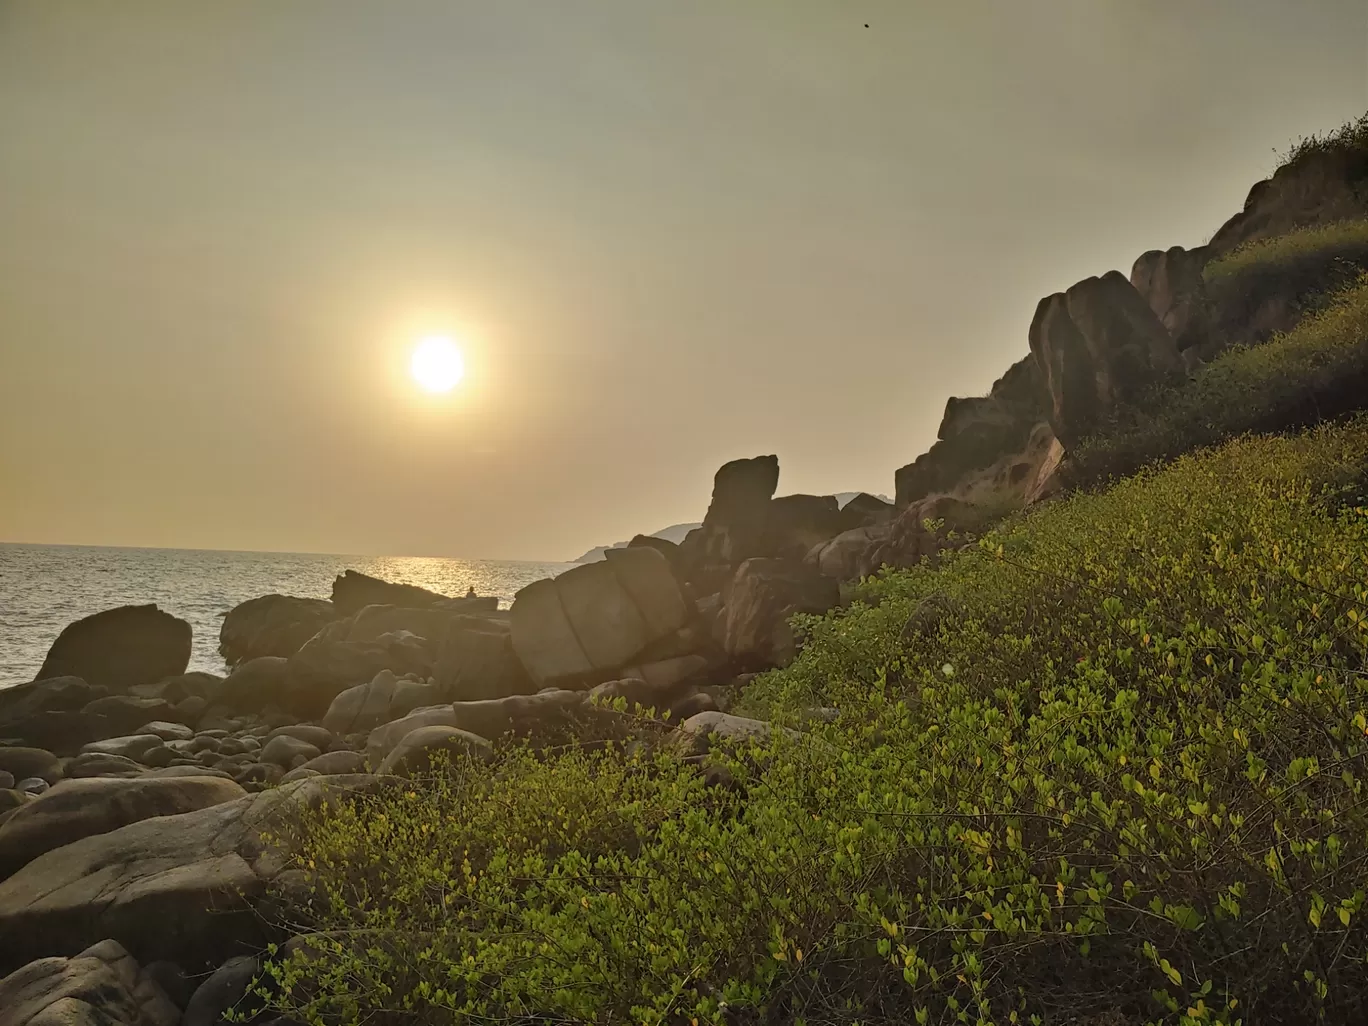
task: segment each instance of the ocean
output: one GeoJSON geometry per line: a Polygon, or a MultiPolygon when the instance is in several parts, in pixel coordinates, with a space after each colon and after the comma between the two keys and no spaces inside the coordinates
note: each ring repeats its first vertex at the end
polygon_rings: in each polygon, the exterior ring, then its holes
{"type": "Polygon", "coordinates": [[[217,650],[221,615],[242,601],[272,592],[307,597],[329,597],[333,579],[347,569],[460,597],[472,586],[479,595],[496,595],[502,608],[510,604],[516,591],[533,581],[557,575],[574,564],[416,557],[368,557],[306,554],[36,545],[0,543],[0,688],[33,679],[54,639],[71,621],[118,605],[152,603],[192,624],[193,638],[189,669],[221,673],[226,670],[217,650]]]}

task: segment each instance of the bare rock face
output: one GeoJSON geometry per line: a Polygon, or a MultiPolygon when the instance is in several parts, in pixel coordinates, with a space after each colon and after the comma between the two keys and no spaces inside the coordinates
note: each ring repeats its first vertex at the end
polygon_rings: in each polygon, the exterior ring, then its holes
{"type": "Polygon", "coordinates": [[[511,611],[512,646],[532,679],[540,688],[550,685],[588,686],[609,678],[653,644],[677,632],[688,620],[688,609],[667,558],[654,549],[641,547],[609,550],[604,561],[577,566],[553,579],[535,582],[518,592],[511,611]]]}
{"type": "Polygon", "coordinates": [[[899,510],[931,494],[954,491],[971,477],[1004,461],[1011,461],[1027,447],[1034,429],[1046,419],[1046,392],[1034,358],[1030,354],[1013,365],[993,386],[986,397],[948,399],[936,442],[924,455],[895,473],[895,503],[899,510]]]}
{"type": "Polygon", "coordinates": [[[980,530],[985,526],[989,511],[955,495],[936,495],[923,498],[907,507],[892,524],[890,532],[867,554],[866,572],[872,572],[883,566],[902,567],[915,566],[925,558],[934,556],[957,543],[949,537],[952,533],[957,535],[980,530]]]}
{"type": "Polygon", "coordinates": [[[327,600],[269,594],[240,603],[226,614],[220,630],[219,652],[231,668],[251,659],[268,656],[288,658],[296,653],[305,642],[339,615],[333,604],[327,600]]]}
{"type": "Polygon", "coordinates": [[[1176,246],[1166,250],[1152,250],[1141,255],[1132,266],[1130,281],[1173,338],[1179,351],[1202,346],[1210,338],[1210,311],[1203,271],[1209,252],[1204,248],[1189,250],[1176,246]]]}
{"type": "Polygon", "coordinates": [[[114,608],[78,620],[64,628],[50,649],[35,680],[66,676],[78,677],[90,685],[116,692],[184,673],[190,657],[192,632],[189,624],[149,604],[114,608]]]}
{"type": "Polygon", "coordinates": [[[832,538],[843,529],[842,511],[835,496],[795,494],[772,499],[769,504],[764,524],[764,534],[760,546],[764,550],[763,554],[800,559],[817,543],[832,538]]]}
{"type": "Polygon", "coordinates": [[[93,777],[63,781],[22,807],[0,825],[0,880],[44,853],[86,837],[107,832],[140,820],[183,813],[242,798],[246,793],[235,781],[207,777],[149,778],[93,777]]]}
{"type": "Polygon", "coordinates": [[[176,1026],[181,1020],[180,1012],[150,972],[145,971],[120,943],[113,940],[104,940],[71,957],[45,957],[29,963],[0,980],[0,1026],[176,1026]]]}
{"type": "Polygon", "coordinates": [[[458,616],[450,619],[438,643],[432,677],[445,697],[459,701],[495,698],[535,692],[537,688],[515,652],[510,621],[488,617],[458,616]]]}
{"type": "Polygon", "coordinates": [[[839,599],[839,585],[810,565],[794,560],[755,558],[741,563],[724,594],[724,612],[719,624],[723,649],[739,664],[760,667],[786,665],[795,655],[796,641],[787,621],[793,613],[821,613],[836,605],[839,599]]]}
{"type": "Polygon", "coordinates": [[[254,907],[284,862],[265,836],[280,833],[280,816],[295,803],[315,805],[351,791],[367,791],[385,785],[383,777],[317,777],[179,815],[145,819],[41,853],[0,884],[0,972],[13,970],[29,959],[80,950],[102,938],[113,938],[143,963],[166,958],[192,971],[214,967],[232,954],[263,948],[265,923],[254,907]]]}
{"type": "Polygon", "coordinates": [[[1255,184],[1248,194],[1242,211],[1231,218],[1214,234],[1207,247],[1213,257],[1225,254],[1245,243],[1273,237],[1300,228],[1368,217],[1368,151],[1360,147],[1331,145],[1310,151],[1280,167],[1271,177],[1255,184]]]}
{"type": "Polygon", "coordinates": [[[1049,396],[1048,419],[1058,439],[1068,448],[1099,427],[1116,407],[1132,399],[1153,382],[1181,369],[1176,343],[1134,286],[1117,271],[1083,280],[1064,292],[1041,299],[1030,328],[1030,344],[1049,396]]]}
{"type": "Polygon", "coordinates": [[[348,641],[350,620],[343,620],[331,624],[312,638],[289,660],[283,692],[277,700],[278,704],[301,715],[322,716],[337,695],[348,688],[371,681],[380,671],[388,669],[398,675],[415,674],[423,678],[430,674],[433,653],[426,641],[406,631],[387,633],[368,641],[348,641]]]}
{"type": "Polygon", "coordinates": [[[707,592],[730,576],[731,569],[739,562],[762,551],[771,501],[778,484],[779,468],[777,456],[767,455],[727,462],[715,474],[711,501],[702,526],[689,533],[680,545],[679,560],[686,579],[706,582],[703,587],[707,592]]]}

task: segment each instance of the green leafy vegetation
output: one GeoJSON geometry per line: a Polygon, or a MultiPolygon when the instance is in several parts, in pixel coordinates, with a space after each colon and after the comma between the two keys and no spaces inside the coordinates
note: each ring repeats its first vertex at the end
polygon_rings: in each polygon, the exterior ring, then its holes
{"type": "Polygon", "coordinates": [[[1368,174],[1368,112],[1324,135],[1312,135],[1296,142],[1281,159],[1279,170],[1286,168],[1294,169],[1312,160],[1329,156],[1338,156],[1351,160],[1362,173],[1368,174]]]}
{"type": "Polygon", "coordinates": [[[1289,437],[1239,439],[1095,494],[1079,493],[991,531],[974,547],[866,581],[850,608],[800,620],[807,644],[793,666],[761,677],[746,694],[750,710],[801,729],[713,756],[715,775],[700,775],[647,728],[636,742],[543,752],[508,746],[492,765],[459,764],[427,781],[306,816],[292,870],[291,928],[312,935],[276,957],[262,986],[282,1012],[307,1023],[1212,1022],[1363,1021],[1368,990],[1368,679],[1367,420],[1289,437]],[[831,724],[802,718],[813,705],[840,710],[831,724]]]}
{"type": "Polygon", "coordinates": [[[1255,271],[1307,279],[1309,288],[1324,281],[1336,262],[1359,267],[1368,257],[1368,220],[1349,220],[1303,228],[1274,237],[1248,243],[1207,264],[1203,273],[1209,284],[1217,284],[1255,271]]]}
{"type": "Polygon", "coordinates": [[[1073,481],[1084,484],[1129,474],[1146,464],[1247,432],[1281,431],[1304,426],[1360,408],[1368,385],[1368,277],[1361,277],[1354,285],[1336,294],[1325,309],[1303,320],[1292,330],[1256,347],[1235,347],[1223,353],[1178,385],[1165,387],[1120,412],[1117,420],[1071,453],[1073,481]]]}

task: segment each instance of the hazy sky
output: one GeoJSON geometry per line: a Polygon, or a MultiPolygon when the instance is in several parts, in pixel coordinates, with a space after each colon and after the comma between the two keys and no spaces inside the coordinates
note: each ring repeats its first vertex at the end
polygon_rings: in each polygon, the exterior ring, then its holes
{"type": "Polygon", "coordinates": [[[782,491],[892,490],[892,472],[929,446],[948,395],[980,394],[1025,349],[1035,301],[1088,275],[1128,267],[1143,249],[1204,241],[1297,136],[1328,129],[1368,109],[1368,4],[1363,0],[996,0],[925,3],[908,0],[163,0],[0,0],[0,540],[550,559],[703,515],[715,467],[731,457],[779,453],[782,491]],[[419,392],[405,374],[413,339],[435,329],[463,336],[468,376],[440,401],[419,392]]]}

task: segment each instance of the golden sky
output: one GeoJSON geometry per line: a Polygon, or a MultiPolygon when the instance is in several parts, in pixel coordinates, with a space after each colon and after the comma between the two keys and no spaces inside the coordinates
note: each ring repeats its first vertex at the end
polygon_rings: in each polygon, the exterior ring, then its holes
{"type": "Polygon", "coordinates": [[[1203,242],[1297,136],[1330,128],[1368,109],[1368,7],[1360,0],[1037,0],[748,0],[253,0],[0,0],[0,540],[565,560],[591,546],[703,516],[714,468],[732,457],[779,453],[782,492],[892,491],[892,472],[930,445],[947,396],[981,393],[1026,348],[1026,330],[1037,298],[1157,247],[1203,242]],[[406,374],[412,346],[432,331],[452,335],[464,351],[466,378],[446,396],[423,393],[406,374]]]}

